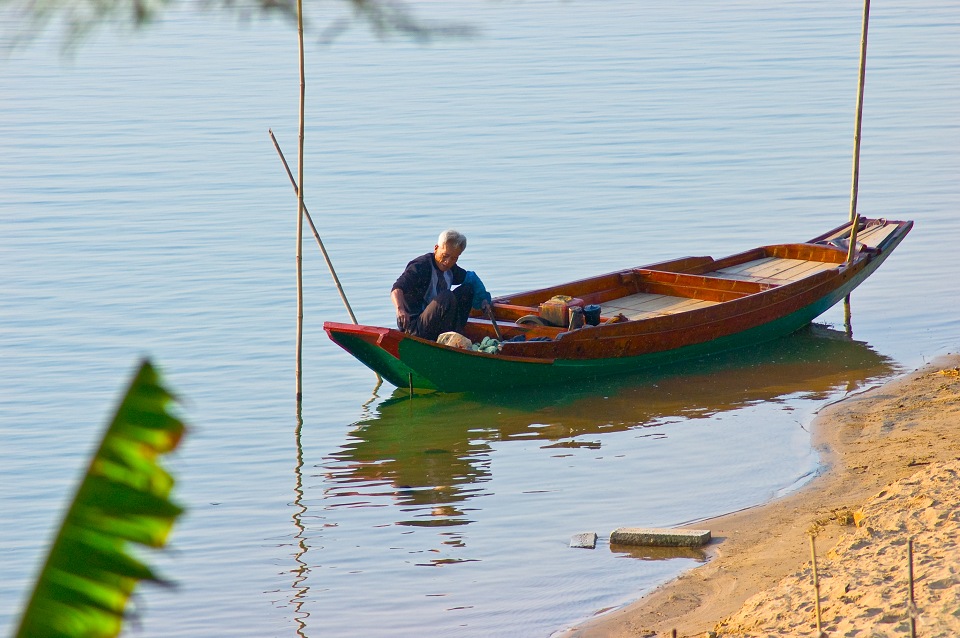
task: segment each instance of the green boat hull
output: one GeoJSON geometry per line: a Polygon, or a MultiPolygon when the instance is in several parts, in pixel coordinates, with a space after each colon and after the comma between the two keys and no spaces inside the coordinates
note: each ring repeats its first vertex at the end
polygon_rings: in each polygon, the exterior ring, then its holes
{"type": "Polygon", "coordinates": [[[568,358],[560,356],[539,358],[482,354],[443,346],[389,329],[327,323],[325,328],[332,339],[391,384],[401,388],[413,388],[454,392],[494,392],[533,386],[554,386],[614,375],[627,374],[751,346],[789,335],[802,328],[840,301],[875,271],[909,230],[910,223],[903,233],[889,238],[881,251],[830,280],[830,284],[818,284],[796,296],[790,311],[773,311],[748,325],[713,338],[698,338],[681,346],[629,356],[568,358]]]}
{"type": "Polygon", "coordinates": [[[555,385],[620,374],[628,374],[642,370],[699,358],[726,351],[747,347],[789,335],[804,327],[843,298],[845,292],[834,298],[827,298],[790,315],[752,329],[716,339],[671,350],[630,357],[597,359],[556,359],[548,363],[517,361],[493,357],[465,357],[454,351],[436,348],[418,341],[406,340],[400,346],[401,361],[397,361],[398,371],[429,370],[437,374],[433,382],[426,378],[428,385],[419,385],[415,382],[414,387],[433,388],[446,392],[486,392],[537,385],[555,385]]]}

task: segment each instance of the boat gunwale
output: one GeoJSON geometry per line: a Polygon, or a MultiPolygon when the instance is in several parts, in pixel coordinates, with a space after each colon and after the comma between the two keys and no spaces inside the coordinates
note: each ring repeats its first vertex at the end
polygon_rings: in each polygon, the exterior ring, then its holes
{"type": "MultiPolygon", "coordinates": [[[[603,284],[626,292],[639,276],[674,278],[681,282],[729,286],[731,282],[750,281],[754,292],[706,306],[653,317],[639,317],[568,331],[562,328],[501,325],[503,336],[547,334],[555,338],[541,341],[504,342],[498,354],[466,350],[415,337],[391,328],[324,322],[324,328],[330,337],[372,370],[383,364],[397,378],[411,373],[410,385],[455,392],[473,389],[518,386],[541,380],[566,381],[583,374],[601,375],[666,361],[673,351],[682,359],[711,353],[710,343],[718,342],[720,350],[746,346],[749,339],[765,339],[783,335],[808,323],[840,300],[873,272],[912,229],[913,221],[880,220],[885,224],[897,226],[871,246],[855,251],[853,261],[846,262],[846,249],[833,244],[811,242],[762,246],[717,260],[710,257],[687,257],[612,272],[523,293],[495,297],[496,319],[539,308],[509,303],[529,299],[531,295],[569,294],[571,286],[581,286],[582,295],[589,298],[589,286],[603,284]],[[744,279],[708,276],[711,271],[763,257],[772,252],[787,258],[820,256],[812,261],[836,265],[775,284],[747,274],[744,279]],[[353,350],[335,337],[337,332],[350,333],[383,352],[380,356],[353,350]],[[547,368],[525,368],[531,364],[542,364],[547,368]],[[753,335],[735,341],[739,335],[753,335]]],[[[472,338],[480,334],[493,336],[493,323],[474,312],[465,331],[472,338]]],[[[832,237],[851,226],[847,223],[819,237],[832,237]]],[[[877,221],[861,219],[864,225],[877,221]]]]}
{"type": "MultiPolygon", "coordinates": [[[[725,325],[739,317],[767,310],[774,305],[789,303],[799,297],[806,296],[838,276],[846,269],[830,269],[796,281],[774,286],[726,302],[667,315],[607,323],[571,331],[555,328],[558,333],[551,341],[537,341],[503,342],[501,351],[495,354],[459,348],[405,333],[396,329],[329,322],[324,323],[324,330],[376,336],[380,345],[385,339],[396,343],[396,350],[383,348],[399,359],[399,346],[405,340],[414,341],[430,347],[453,351],[462,355],[530,363],[551,363],[557,360],[599,360],[611,357],[568,357],[556,352],[560,343],[590,342],[614,339],[649,338],[658,334],[685,333],[694,330],[704,330],[713,325],[725,325]],[[757,294],[773,300],[758,305],[757,294]],[[531,353],[511,353],[516,350],[533,350],[531,353]],[[773,292],[779,293],[780,300],[773,297],[773,292]]],[[[711,340],[707,338],[689,343],[698,343],[711,340]]],[[[671,350],[667,347],[653,352],[671,350]]],[[[490,323],[477,322],[485,327],[490,323]]]]}
{"type": "Polygon", "coordinates": [[[663,341],[669,334],[688,335],[694,331],[703,338],[689,339],[678,345],[662,344],[659,348],[646,350],[640,354],[666,352],[677,347],[705,342],[761,325],[764,321],[744,321],[744,317],[755,314],[768,315],[774,306],[796,306],[791,310],[772,313],[777,316],[785,316],[827,295],[844,284],[845,280],[854,277],[867,262],[861,262],[861,268],[839,268],[820,272],[800,280],[726,302],[671,314],[612,323],[560,333],[553,342],[506,342],[500,356],[538,356],[527,352],[514,355],[511,351],[561,350],[553,356],[558,360],[599,360],[617,358],[617,356],[591,356],[587,353],[577,352],[577,345],[616,340],[628,341],[637,339],[663,341]],[[712,334],[715,326],[728,326],[732,323],[747,324],[738,329],[723,330],[721,334],[712,334]]]}
{"type": "Polygon", "coordinates": [[[764,245],[718,259],[707,256],[694,256],[623,269],[538,289],[494,297],[493,301],[495,306],[515,307],[526,310],[536,310],[539,304],[556,295],[562,294],[581,299],[586,303],[593,303],[595,297],[602,297],[603,293],[618,286],[628,285],[639,274],[684,275],[703,278],[703,285],[698,286],[705,290],[726,290],[732,281],[740,281],[748,283],[761,283],[732,277],[710,277],[710,273],[766,257],[778,257],[837,264],[842,264],[846,257],[846,252],[835,246],[807,242],[764,245]]]}

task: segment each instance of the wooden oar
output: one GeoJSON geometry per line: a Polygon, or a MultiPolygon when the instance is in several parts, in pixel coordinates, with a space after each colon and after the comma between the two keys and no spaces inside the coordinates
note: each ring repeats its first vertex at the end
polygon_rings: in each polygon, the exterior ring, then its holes
{"type": "Polygon", "coordinates": [[[493,309],[492,304],[486,304],[486,312],[489,319],[493,327],[495,333],[498,340],[502,342],[503,340],[502,336],[494,317],[493,309]]]}

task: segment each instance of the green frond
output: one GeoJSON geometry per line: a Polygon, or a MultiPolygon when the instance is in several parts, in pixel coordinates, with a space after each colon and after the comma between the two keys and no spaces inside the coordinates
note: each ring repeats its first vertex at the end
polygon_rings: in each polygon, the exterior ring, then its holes
{"type": "MultiPolygon", "coordinates": [[[[151,24],[177,4],[169,0],[0,0],[0,11],[5,8],[10,17],[9,24],[0,23],[0,53],[5,48],[13,49],[27,45],[39,34],[50,29],[62,31],[63,53],[72,52],[89,34],[107,24],[135,30],[151,24]]],[[[396,34],[422,43],[444,38],[476,37],[476,28],[462,24],[437,24],[414,17],[412,8],[396,0],[342,0],[339,5],[308,5],[304,19],[308,29],[310,23],[327,24],[320,41],[327,43],[354,22],[364,24],[381,38],[396,34]],[[337,19],[345,13],[353,18],[337,19]]],[[[200,0],[192,4],[203,10],[215,9],[237,15],[242,20],[257,14],[264,16],[277,15],[297,21],[297,0],[200,0]]]]}
{"type": "Polygon", "coordinates": [[[119,635],[127,602],[137,583],[143,580],[160,581],[149,567],[130,554],[129,543],[133,542],[152,547],[163,547],[176,519],[184,510],[168,499],[174,480],[158,463],[159,456],[174,449],[184,433],[185,425],[168,410],[174,398],[163,386],[158,373],[149,362],[143,362],[134,377],[85,473],[44,564],[16,635],[20,638],[72,637],[105,638],[119,635]]]}

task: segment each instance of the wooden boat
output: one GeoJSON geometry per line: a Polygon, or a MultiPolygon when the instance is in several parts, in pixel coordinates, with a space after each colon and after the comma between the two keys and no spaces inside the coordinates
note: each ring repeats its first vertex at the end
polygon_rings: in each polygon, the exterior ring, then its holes
{"type": "Polygon", "coordinates": [[[323,327],[331,339],[395,386],[455,392],[483,392],[542,385],[555,385],[608,375],[622,374],[751,345],[792,334],[844,298],[882,263],[912,228],[913,222],[860,218],[853,258],[848,261],[850,222],[806,242],[764,246],[723,258],[689,257],[618,271],[537,290],[493,298],[495,324],[475,313],[462,333],[473,342],[495,337],[498,326],[503,339],[498,353],[475,352],[422,339],[391,328],[328,322],[323,327]],[[601,307],[600,325],[575,328],[538,324],[558,295],[601,307]]]}

